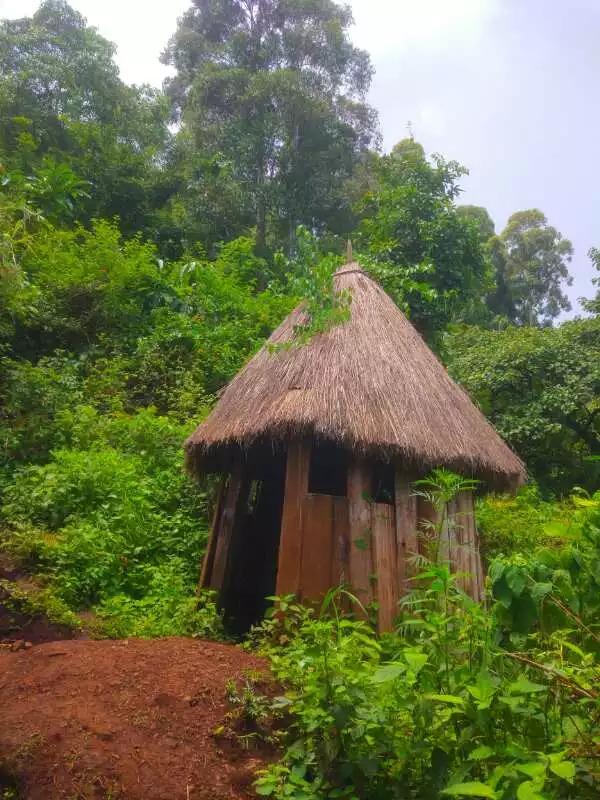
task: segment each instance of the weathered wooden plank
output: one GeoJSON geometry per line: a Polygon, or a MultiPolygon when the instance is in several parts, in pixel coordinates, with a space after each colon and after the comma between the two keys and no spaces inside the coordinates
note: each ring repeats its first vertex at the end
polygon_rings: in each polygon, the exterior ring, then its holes
{"type": "Polygon", "coordinates": [[[460,566],[461,554],[460,540],[461,532],[459,528],[456,514],[457,510],[457,504],[455,500],[452,500],[447,503],[445,513],[446,517],[446,521],[444,533],[446,540],[445,546],[447,558],[453,571],[459,571],[460,566]]]}
{"type": "Polygon", "coordinates": [[[333,539],[332,562],[331,577],[330,586],[337,586],[349,581],[349,566],[348,562],[349,540],[349,506],[347,497],[333,497],[333,539]]]}
{"type": "Polygon", "coordinates": [[[417,499],[417,507],[419,538],[419,552],[430,559],[435,553],[435,551],[440,544],[444,545],[443,536],[441,542],[436,541],[439,529],[441,513],[434,505],[420,495],[417,499]]]}
{"type": "Polygon", "coordinates": [[[467,533],[464,523],[464,516],[461,512],[461,508],[458,497],[447,504],[447,512],[449,521],[450,541],[450,559],[452,571],[458,574],[457,583],[465,592],[470,593],[470,548],[467,542],[467,533]]]}
{"type": "Polygon", "coordinates": [[[465,524],[469,544],[470,564],[472,577],[471,584],[471,596],[476,600],[480,600],[480,595],[479,586],[481,577],[480,572],[481,572],[479,555],[475,532],[474,510],[472,492],[465,492],[465,501],[466,511],[465,524]]]}
{"type": "Polygon", "coordinates": [[[277,595],[294,594],[298,595],[300,588],[300,582],[302,550],[302,515],[303,503],[308,491],[308,480],[310,460],[310,443],[306,440],[298,440],[289,443],[287,456],[285,490],[278,561],[276,591],[277,595]]]}
{"type": "Polygon", "coordinates": [[[467,585],[467,591],[473,599],[480,600],[483,595],[483,576],[478,544],[478,539],[475,528],[472,492],[461,492],[458,497],[458,503],[465,545],[466,555],[465,562],[469,577],[467,585]]]}
{"type": "Polygon", "coordinates": [[[413,493],[409,477],[400,470],[396,470],[395,481],[395,515],[397,562],[397,572],[401,593],[406,594],[410,589],[410,578],[415,573],[408,560],[418,553],[417,508],[417,498],[413,493]]]}
{"type": "Polygon", "coordinates": [[[475,556],[475,566],[477,579],[476,582],[476,599],[481,602],[485,600],[485,573],[484,571],[480,548],[480,540],[476,525],[475,515],[473,515],[474,536],[475,556]]]}
{"type": "Polygon", "coordinates": [[[198,590],[205,588],[210,586],[211,577],[214,561],[216,547],[220,526],[222,512],[228,479],[227,476],[223,476],[219,483],[210,534],[201,568],[198,590]]]}
{"type": "Polygon", "coordinates": [[[220,522],[210,580],[210,587],[220,592],[224,589],[230,569],[231,559],[231,549],[235,528],[240,510],[242,495],[247,493],[248,481],[244,476],[242,466],[237,465],[229,478],[222,511],[220,517],[220,522]]]}
{"type": "Polygon", "coordinates": [[[353,591],[364,606],[369,604],[373,598],[372,583],[373,567],[372,556],[371,505],[370,500],[371,486],[369,465],[361,460],[352,460],[349,466],[348,475],[349,531],[349,547],[348,554],[350,583],[353,591]]]}
{"type": "Polygon", "coordinates": [[[303,502],[302,527],[302,551],[301,558],[300,595],[303,600],[321,601],[331,585],[333,545],[334,511],[334,497],[329,495],[308,494],[303,502]]]}
{"type": "Polygon", "coordinates": [[[483,601],[485,596],[485,577],[481,555],[479,535],[477,530],[473,496],[470,492],[471,526],[471,536],[473,544],[473,556],[475,580],[474,583],[474,600],[483,601]]]}
{"type": "Polygon", "coordinates": [[[372,535],[374,570],[376,577],[376,586],[378,606],[378,627],[381,632],[392,630],[394,621],[397,615],[399,594],[398,589],[398,579],[396,541],[395,510],[391,504],[372,504],[372,535]]]}

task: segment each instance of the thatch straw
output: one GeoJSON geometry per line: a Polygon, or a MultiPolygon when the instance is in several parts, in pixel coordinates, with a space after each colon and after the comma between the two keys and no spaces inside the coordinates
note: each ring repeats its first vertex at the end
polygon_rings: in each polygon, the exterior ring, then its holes
{"type": "Polygon", "coordinates": [[[244,449],[260,442],[273,445],[305,434],[332,441],[359,453],[388,460],[402,461],[423,471],[440,465],[482,479],[499,487],[513,488],[525,479],[525,467],[444,368],[393,301],[353,262],[339,269],[334,278],[334,289],[351,293],[350,320],[312,338],[306,345],[274,350],[267,346],[291,341],[305,318],[301,307],[296,308],[274,332],[267,343],[228,385],[213,411],[186,442],[188,467],[196,471],[216,469],[244,449]]]}

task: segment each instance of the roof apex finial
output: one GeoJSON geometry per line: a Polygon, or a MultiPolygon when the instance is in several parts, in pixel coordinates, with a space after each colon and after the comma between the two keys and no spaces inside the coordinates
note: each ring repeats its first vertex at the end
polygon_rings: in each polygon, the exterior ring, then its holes
{"type": "Polygon", "coordinates": [[[353,262],[353,254],[351,238],[347,240],[346,251],[346,263],[349,264],[353,262]]]}

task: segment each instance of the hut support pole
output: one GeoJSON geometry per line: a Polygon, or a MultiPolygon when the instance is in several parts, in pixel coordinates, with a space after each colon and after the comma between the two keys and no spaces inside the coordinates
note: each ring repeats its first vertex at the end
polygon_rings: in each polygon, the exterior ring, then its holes
{"type": "Polygon", "coordinates": [[[410,579],[414,572],[407,560],[418,554],[418,538],[417,497],[413,494],[410,479],[407,475],[398,470],[395,476],[396,541],[397,545],[398,578],[400,585],[400,592],[403,596],[411,590],[410,579]]]}
{"type": "Polygon", "coordinates": [[[372,527],[370,495],[371,491],[370,473],[367,463],[361,460],[355,460],[350,463],[348,473],[349,534],[348,553],[349,576],[352,589],[358,598],[365,606],[373,600],[372,586],[373,566],[372,543],[372,527]]]}
{"type": "Polygon", "coordinates": [[[220,525],[224,499],[227,485],[227,479],[224,475],[220,482],[217,494],[212,524],[205,555],[202,563],[198,588],[198,592],[202,589],[210,586],[211,577],[214,561],[216,546],[220,525]]]}
{"type": "Polygon", "coordinates": [[[232,546],[235,528],[239,521],[241,500],[244,495],[243,488],[249,483],[244,478],[243,470],[241,465],[237,465],[231,474],[224,497],[223,506],[219,519],[214,552],[214,558],[210,578],[210,588],[214,589],[221,595],[226,585],[231,566],[232,546]]]}
{"type": "Polygon", "coordinates": [[[301,590],[302,540],[303,527],[302,522],[304,501],[308,491],[308,483],[310,459],[310,443],[306,440],[290,441],[287,456],[285,489],[281,528],[276,589],[276,595],[294,594],[298,596],[301,590]]]}
{"type": "Polygon", "coordinates": [[[483,597],[483,572],[475,523],[472,492],[461,492],[457,498],[458,516],[458,523],[462,529],[464,571],[470,573],[466,579],[466,590],[474,600],[480,601],[483,597]]]}
{"type": "Polygon", "coordinates": [[[398,613],[399,592],[397,566],[397,552],[395,522],[395,511],[393,505],[373,503],[372,508],[372,533],[374,569],[377,580],[376,584],[378,607],[378,630],[382,632],[393,630],[395,619],[398,613]]]}

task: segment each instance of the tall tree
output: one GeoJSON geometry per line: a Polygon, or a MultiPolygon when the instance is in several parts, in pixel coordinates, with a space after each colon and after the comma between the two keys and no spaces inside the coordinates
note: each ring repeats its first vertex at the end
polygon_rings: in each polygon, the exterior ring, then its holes
{"type": "Polygon", "coordinates": [[[511,322],[522,325],[549,325],[561,312],[570,310],[571,305],[563,290],[564,285],[570,286],[573,282],[567,267],[573,255],[572,244],[555,228],[549,225],[545,215],[536,208],[513,213],[499,237],[492,238],[488,243],[494,265],[497,288],[489,297],[489,306],[493,312],[505,317],[511,322]]]}
{"type": "Polygon", "coordinates": [[[485,312],[483,301],[489,284],[488,262],[485,256],[478,225],[456,208],[455,201],[460,191],[458,180],[467,171],[455,161],[447,162],[438,156],[428,160],[421,145],[411,139],[405,139],[395,146],[390,154],[381,158],[377,170],[377,187],[366,194],[359,206],[362,216],[360,231],[361,244],[373,255],[372,268],[389,293],[409,312],[412,320],[425,336],[434,344],[449,321],[458,319],[475,321],[485,312]]]}
{"type": "MultiPolygon", "coordinates": [[[[593,284],[598,287],[595,297],[590,299],[584,299],[582,302],[583,307],[588,311],[594,314],[600,315],[600,274],[591,280],[593,284]]],[[[600,249],[594,247],[589,250],[588,254],[596,270],[600,273],[600,249]]]]}
{"type": "Polygon", "coordinates": [[[0,21],[0,160],[10,168],[29,176],[50,153],[57,161],[66,161],[79,177],[91,183],[91,190],[79,209],[81,218],[88,219],[94,216],[120,216],[125,230],[135,231],[150,225],[153,197],[163,179],[159,163],[169,137],[167,124],[169,111],[167,100],[150,87],[130,87],[121,81],[114,59],[114,46],[86,24],[85,18],[62,0],[45,0],[32,17],[0,21]]]}
{"type": "Polygon", "coordinates": [[[495,235],[495,225],[488,211],[483,207],[468,204],[457,206],[457,213],[462,217],[470,221],[476,226],[482,243],[487,243],[490,238],[495,235]]]}
{"type": "MultiPolygon", "coordinates": [[[[237,200],[240,223],[254,222],[257,232],[257,251],[265,250],[269,234],[280,243],[282,235],[291,236],[299,223],[318,228],[337,219],[344,204],[342,188],[358,157],[374,139],[376,120],[374,112],[363,102],[372,72],[368,55],[352,45],[347,34],[352,18],[349,6],[339,6],[333,0],[194,0],[162,57],[165,63],[173,65],[178,73],[165,84],[176,114],[193,134],[197,156],[194,186],[197,198],[215,196],[213,188],[222,178],[231,199],[237,200]]],[[[219,208],[208,206],[204,212],[218,217],[219,208]]]]}

